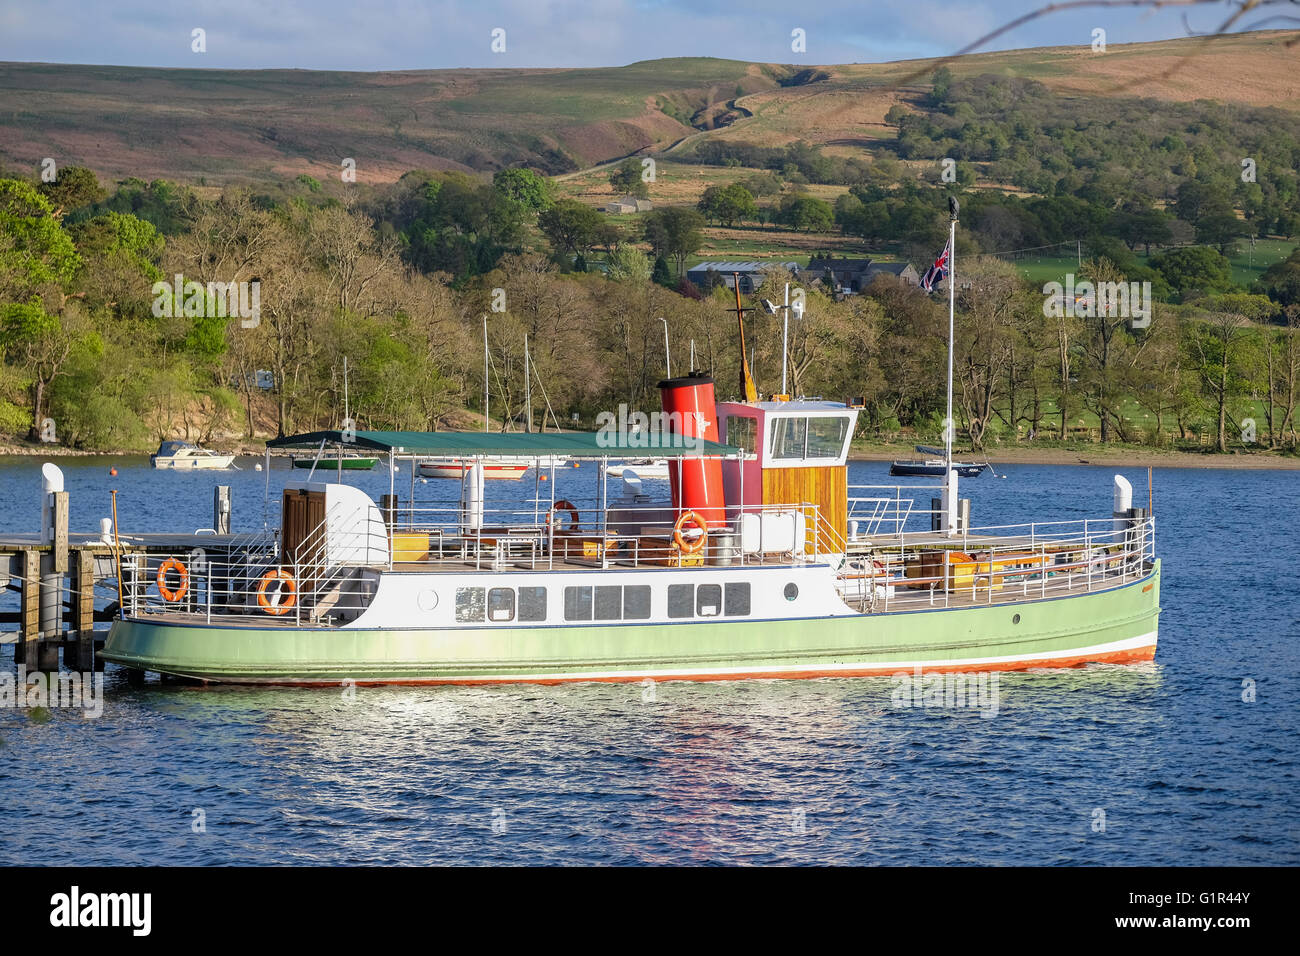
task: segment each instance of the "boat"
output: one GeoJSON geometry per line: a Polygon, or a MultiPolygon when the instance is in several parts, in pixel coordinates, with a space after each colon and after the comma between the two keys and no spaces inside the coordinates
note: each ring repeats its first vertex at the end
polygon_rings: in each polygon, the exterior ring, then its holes
{"type": "Polygon", "coordinates": [[[246,535],[202,539],[202,563],[185,546],[122,558],[122,602],[106,641],[103,658],[126,668],[203,682],[289,685],[482,684],[851,677],[1016,670],[1152,660],[1156,654],[1161,581],[1153,515],[1131,507],[1132,489],[1117,475],[1115,511],[1079,521],[1075,501],[1062,502],[1068,519],[979,528],[955,523],[947,507],[932,515],[927,495],[913,503],[903,486],[850,487],[845,466],[858,410],[822,400],[714,402],[712,380],[694,374],[660,383],[663,410],[686,424],[639,451],[602,432],[492,434],[381,432],[319,432],[271,440],[271,449],[312,449],[323,443],[398,460],[457,459],[467,464],[457,498],[441,503],[402,500],[393,481],[383,504],[344,482],[290,480],[281,495],[279,527],[246,535]],[[483,490],[487,464],[499,456],[541,459],[554,455],[598,465],[599,488],[579,482],[561,499],[552,480],[489,510],[483,490]],[[607,474],[609,464],[648,453],[671,462],[669,486],[655,499],[634,479],[619,483],[607,474]]]}
{"type": "MultiPolygon", "coordinates": [[[[937,477],[942,477],[949,468],[943,458],[922,460],[897,460],[892,462],[889,472],[891,476],[937,477]]],[[[950,466],[963,478],[976,478],[989,467],[985,463],[965,463],[953,461],[950,466]]]]}
{"type": "Polygon", "coordinates": [[[950,455],[946,449],[925,445],[916,445],[914,450],[929,457],[924,460],[904,460],[891,462],[890,476],[933,477],[944,477],[950,468],[956,471],[961,478],[974,478],[990,467],[987,463],[967,463],[952,461],[949,465],[950,455]]]}
{"type": "MultiPolygon", "coordinates": [[[[423,477],[461,480],[476,461],[468,458],[440,458],[420,461],[418,465],[418,473],[423,477]]],[[[485,458],[480,461],[486,480],[520,479],[530,466],[527,461],[512,461],[495,458],[485,458]]]]}
{"type": "Polygon", "coordinates": [[[618,462],[607,466],[606,473],[614,477],[621,477],[630,472],[637,477],[643,479],[667,479],[669,475],[669,464],[666,458],[642,458],[618,462]]]}
{"type": "MultiPolygon", "coordinates": [[[[101,657],[126,668],[205,682],[306,685],[555,683],[934,675],[1148,661],[1156,656],[1161,576],[1153,515],[1132,505],[1132,486],[1117,474],[1111,514],[971,528],[969,500],[958,498],[959,477],[945,472],[937,509],[902,486],[849,486],[846,462],[859,410],[815,399],[760,401],[744,357],[744,310],[737,290],[742,402],[716,402],[713,380],[699,371],[660,382],[659,426],[632,435],[610,424],[596,432],[514,433],[319,432],[273,439],[268,449],[340,448],[388,455],[391,485],[378,506],[366,492],[342,482],[290,481],[281,494],[279,527],[243,536],[195,539],[194,551],[132,553],[118,570],[121,599],[101,657]],[[484,485],[490,464],[561,459],[597,464],[598,487],[556,498],[558,480],[538,483],[512,507],[488,508],[484,485]],[[460,463],[458,500],[401,501],[392,467],[398,459],[460,463]],[[669,462],[667,498],[654,499],[634,474],[611,490],[610,463],[652,457],[669,462]]],[[[953,329],[950,294],[948,418],[951,422],[953,329]]],[[[957,202],[952,199],[951,250],[955,245],[957,202]]]]}
{"type": "Polygon", "coordinates": [[[185,470],[206,469],[224,469],[232,467],[235,455],[223,455],[187,441],[169,440],[161,443],[156,453],[150,457],[151,466],[157,469],[185,470]]]}
{"type": "Polygon", "coordinates": [[[372,470],[378,461],[376,457],[352,456],[346,455],[341,458],[323,459],[318,460],[314,457],[293,457],[292,462],[293,468],[308,469],[318,467],[323,471],[340,468],[344,470],[372,470]]]}

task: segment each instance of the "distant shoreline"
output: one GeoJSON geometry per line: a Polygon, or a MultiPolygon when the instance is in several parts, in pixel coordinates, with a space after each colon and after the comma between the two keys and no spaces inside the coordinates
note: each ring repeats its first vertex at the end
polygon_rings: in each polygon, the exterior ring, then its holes
{"type": "MultiPolygon", "coordinates": [[[[1010,446],[996,449],[986,455],[992,465],[1078,465],[1134,468],[1139,467],[1225,469],[1244,470],[1300,470],[1300,458],[1266,453],[1203,453],[1154,449],[1141,447],[1103,446],[1071,448],[1010,446]]],[[[100,451],[22,443],[0,444],[0,457],[15,457],[60,459],[71,458],[147,458],[150,452],[121,450],[100,451]]],[[[885,462],[922,457],[910,446],[873,446],[850,449],[848,461],[885,462]]],[[[221,450],[242,457],[263,458],[266,448],[239,442],[232,446],[221,446],[221,450]]],[[[987,460],[984,454],[961,450],[954,453],[963,461],[981,462],[987,460]]],[[[282,452],[272,452],[272,458],[292,457],[282,452]]]]}
{"type": "MultiPolygon", "coordinates": [[[[996,449],[987,453],[987,458],[995,467],[1003,464],[1026,465],[1079,465],[1133,468],[1140,467],[1257,470],[1300,470],[1300,458],[1263,453],[1230,453],[1226,454],[1173,451],[1137,447],[1131,448],[1099,447],[1095,450],[1087,449],[1040,447],[1010,447],[996,449]]],[[[888,461],[920,458],[911,447],[854,449],[850,451],[849,461],[888,461]]],[[[984,454],[962,451],[954,453],[963,461],[982,462],[987,459],[984,454]]]]}

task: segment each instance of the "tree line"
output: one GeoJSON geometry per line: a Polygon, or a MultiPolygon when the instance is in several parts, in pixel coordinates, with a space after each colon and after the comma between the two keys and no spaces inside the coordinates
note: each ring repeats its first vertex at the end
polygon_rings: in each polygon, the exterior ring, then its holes
{"type": "MultiPolygon", "coordinates": [[[[682,237],[703,219],[698,210],[670,206],[643,224],[651,251],[610,236],[604,271],[573,271],[573,260],[594,240],[546,217],[559,207],[544,180],[522,170],[481,181],[452,174],[413,173],[392,186],[337,196],[306,177],[261,194],[233,188],[207,197],[168,183],[123,182],[109,194],[87,170],[65,169],[54,184],[0,178],[0,431],[85,448],[145,448],[164,438],[262,437],[341,425],[344,359],[349,360],[351,409],[359,427],[425,430],[477,425],[466,410],[482,408],[483,321],[486,316],[495,427],[525,428],[524,335],[528,335],[536,406],[531,424],[586,422],[622,402],[653,409],[664,368],[662,318],[667,318],[677,364],[693,350],[698,368],[715,376],[721,398],[737,398],[740,361],[733,295],[723,289],[679,295],[655,260],[682,262],[682,237]],[[197,284],[257,282],[261,293],[256,322],[209,309],[159,309],[159,287],[170,290],[177,277],[197,284]]],[[[960,258],[956,360],[959,431],[976,448],[1015,436],[1070,437],[1081,416],[1098,422],[1105,440],[1161,442],[1206,431],[1222,450],[1237,442],[1246,418],[1257,418],[1259,445],[1294,449],[1300,354],[1300,253],[1275,266],[1275,298],[1236,289],[1188,288],[1178,302],[1157,304],[1145,329],[1112,314],[1046,316],[1043,294],[995,257],[960,258]]],[[[944,404],[945,302],[883,276],[862,295],[836,299],[819,287],[808,288],[806,318],[791,324],[789,356],[796,393],[863,400],[862,436],[938,436],[944,404]]],[[[746,319],[751,366],[763,392],[774,392],[781,375],[781,327],[759,312],[746,319]]],[[[1123,264],[1099,255],[1081,273],[1099,283],[1131,279],[1123,264]]],[[[773,267],[759,295],[796,279],[773,267]]]]}

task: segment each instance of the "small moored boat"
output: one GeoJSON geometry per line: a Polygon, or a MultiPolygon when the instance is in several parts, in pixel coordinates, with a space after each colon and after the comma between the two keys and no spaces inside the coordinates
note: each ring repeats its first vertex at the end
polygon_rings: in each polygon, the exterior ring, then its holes
{"type": "Polygon", "coordinates": [[[157,469],[187,470],[202,469],[225,469],[231,467],[234,461],[235,455],[223,455],[187,441],[163,441],[156,452],[150,459],[152,466],[157,469]]]}
{"type": "MultiPolygon", "coordinates": [[[[418,465],[418,473],[424,477],[460,480],[475,463],[475,459],[445,458],[420,461],[418,465]]],[[[482,458],[483,474],[485,479],[502,479],[509,480],[521,478],[529,467],[529,463],[490,458],[482,458]]]]}

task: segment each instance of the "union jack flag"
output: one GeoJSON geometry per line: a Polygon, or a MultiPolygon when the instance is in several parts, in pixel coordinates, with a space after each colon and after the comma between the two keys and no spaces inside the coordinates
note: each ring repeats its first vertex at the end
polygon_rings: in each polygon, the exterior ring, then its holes
{"type": "Polygon", "coordinates": [[[937,284],[947,277],[949,270],[951,244],[949,241],[942,252],[932,265],[920,279],[920,287],[927,292],[931,292],[937,284]]]}

